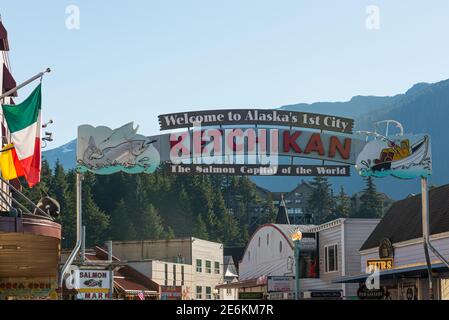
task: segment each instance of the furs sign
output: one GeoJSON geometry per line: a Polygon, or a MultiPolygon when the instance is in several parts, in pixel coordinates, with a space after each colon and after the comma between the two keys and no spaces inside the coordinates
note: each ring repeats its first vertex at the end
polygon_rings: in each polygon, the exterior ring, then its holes
{"type": "Polygon", "coordinates": [[[339,117],[299,112],[271,110],[215,110],[163,115],[159,116],[161,130],[188,128],[188,131],[180,131],[169,134],[169,154],[170,172],[178,174],[225,174],[248,175],[338,176],[346,176],[350,174],[349,165],[355,164],[356,157],[365,145],[365,141],[352,137],[353,120],[339,117]],[[322,161],[321,165],[293,165],[293,157],[314,159],[322,161]],[[325,165],[324,161],[338,162],[347,165],[325,165]]]}

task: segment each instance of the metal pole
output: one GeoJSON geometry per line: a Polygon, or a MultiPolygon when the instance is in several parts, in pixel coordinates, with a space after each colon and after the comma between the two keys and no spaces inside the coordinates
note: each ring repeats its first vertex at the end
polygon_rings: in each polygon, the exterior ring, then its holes
{"type": "Polygon", "coordinates": [[[113,300],[114,288],[114,269],[112,265],[113,259],[113,251],[112,253],[113,248],[112,245],[113,247],[112,241],[107,241],[108,253],[108,261],[110,264],[110,284],[109,282],[110,288],[109,295],[109,299],[113,300]]]}
{"type": "Polygon", "coordinates": [[[62,297],[63,283],[65,274],[73,262],[80,249],[82,240],[82,234],[81,236],[82,230],[82,176],[80,173],[76,173],[76,217],[77,221],[76,228],[77,240],[75,246],[66,262],[65,263],[60,273],[59,286],[61,294],[61,299],[62,297]]]}
{"type": "Polygon", "coordinates": [[[429,210],[428,193],[427,178],[422,176],[421,181],[421,187],[422,191],[421,195],[422,199],[422,220],[423,242],[424,250],[427,266],[428,271],[429,293],[429,299],[432,300],[434,299],[432,270],[430,258],[428,248],[428,243],[430,242],[429,235],[429,210]]]}
{"type": "Polygon", "coordinates": [[[0,96],[0,99],[2,99],[9,96],[17,91],[22,88],[34,81],[42,77],[46,73],[50,73],[52,69],[48,68],[44,71],[39,73],[31,78],[27,80],[21,84],[10,90],[0,96]]]}
{"type": "Polygon", "coordinates": [[[86,227],[84,224],[82,227],[82,234],[81,251],[81,259],[83,263],[85,260],[85,248],[86,232],[86,227]]]}
{"type": "Polygon", "coordinates": [[[295,298],[296,300],[300,300],[300,240],[295,240],[297,241],[294,241],[295,246],[294,246],[295,266],[295,298]]]}

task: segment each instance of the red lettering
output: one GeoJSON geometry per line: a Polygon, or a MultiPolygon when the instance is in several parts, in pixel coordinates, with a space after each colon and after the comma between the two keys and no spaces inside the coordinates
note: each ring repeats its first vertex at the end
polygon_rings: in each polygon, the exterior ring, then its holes
{"type": "Polygon", "coordinates": [[[301,153],[302,151],[296,141],[301,134],[301,131],[295,131],[293,135],[292,134],[291,136],[289,131],[284,131],[283,136],[283,146],[284,152],[290,152],[291,148],[293,148],[295,153],[301,153]]]}
{"type": "Polygon", "coordinates": [[[345,138],[343,146],[342,144],[338,138],[339,137],[333,136],[332,136],[330,140],[329,155],[330,159],[331,158],[335,157],[337,150],[343,160],[344,159],[346,160],[350,158],[351,144],[352,140],[349,138],[345,138]]]}
{"type": "Polygon", "coordinates": [[[313,152],[317,152],[320,156],[324,156],[325,154],[324,148],[322,142],[321,137],[319,133],[314,133],[310,138],[306,148],[304,152],[305,154],[309,154],[313,152]]]}

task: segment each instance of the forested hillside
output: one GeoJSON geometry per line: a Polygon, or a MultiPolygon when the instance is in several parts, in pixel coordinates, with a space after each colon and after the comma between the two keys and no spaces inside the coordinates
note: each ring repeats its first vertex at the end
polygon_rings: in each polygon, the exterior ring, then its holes
{"type": "MultiPolygon", "coordinates": [[[[261,215],[260,224],[275,222],[278,209],[274,206],[272,196],[262,197],[255,184],[248,177],[195,175],[186,176],[168,174],[163,167],[153,174],[143,174],[133,175],[121,173],[104,176],[87,173],[83,175],[82,190],[83,223],[87,228],[86,237],[87,246],[101,245],[107,240],[169,239],[175,237],[194,237],[221,242],[228,246],[244,246],[257,225],[250,227],[250,220],[254,207],[258,208],[261,215]]],[[[61,215],[59,219],[63,227],[63,237],[62,246],[66,248],[73,247],[75,240],[76,195],[75,188],[76,173],[73,169],[65,170],[58,161],[52,170],[45,159],[42,168],[42,182],[32,189],[28,189],[23,182],[23,190],[35,203],[43,196],[48,195],[56,199],[61,205],[61,215]]],[[[317,224],[341,217],[379,217],[381,204],[374,185],[371,180],[367,182],[365,196],[361,198],[365,203],[358,212],[351,212],[350,199],[343,189],[334,197],[332,186],[326,178],[316,177],[311,184],[314,190],[308,202],[312,219],[309,223],[317,224]]]]}

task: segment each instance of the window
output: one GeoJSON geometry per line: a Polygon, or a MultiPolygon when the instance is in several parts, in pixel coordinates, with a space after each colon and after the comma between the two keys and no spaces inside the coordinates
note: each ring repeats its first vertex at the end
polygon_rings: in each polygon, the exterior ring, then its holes
{"type": "Polygon", "coordinates": [[[269,244],[269,234],[267,234],[267,247],[269,244]]]}
{"type": "Polygon", "coordinates": [[[251,257],[251,253],[249,250],[248,252],[248,260],[249,262],[251,257]]]}
{"type": "Polygon", "coordinates": [[[228,296],[232,294],[232,292],[230,288],[227,288],[226,291],[226,295],[228,295],[228,296]]]}
{"type": "Polygon", "coordinates": [[[214,264],[214,268],[215,274],[220,274],[220,263],[216,261],[214,264]]]}
{"type": "Polygon", "coordinates": [[[184,285],[185,277],[185,273],[184,266],[181,266],[181,285],[184,285]]]}
{"type": "Polygon", "coordinates": [[[302,200],[299,199],[295,200],[296,205],[297,204],[300,204],[302,202],[300,201],[302,200]]]}
{"type": "Polygon", "coordinates": [[[202,260],[198,259],[196,261],[196,272],[201,273],[202,271],[202,260]]]}
{"type": "Polygon", "coordinates": [[[325,272],[333,272],[338,271],[338,253],[337,244],[333,244],[335,245],[326,246],[325,249],[325,272]]]}
{"type": "Polygon", "coordinates": [[[196,299],[201,300],[202,298],[202,288],[201,286],[197,286],[196,289],[196,299]]]}
{"type": "Polygon", "coordinates": [[[168,264],[166,264],[165,263],[164,268],[165,282],[164,280],[166,287],[168,284],[168,264]]]}
{"type": "Polygon", "coordinates": [[[212,296],[211,297],[212,290],[211,292],[211,287],[206,287],[206,298],[207,300],[211,300],[212,296]]]}
{"type": "Polygon", "coordinates": [[[279,252],[282,252],[282,241],[280,241],[279,244],[279,252]]]}
{"type": "Polygon", "coordinates": [[[260,248],[261,244],[261,239],[259,236],[258,241],[258,245],[260,248]]]}
{"type": "Polygon", "coordinates": [[[173,286],[176,286],[176,277],[177,279],[176,274],[176,266],[177,265],[173,264],[173,286]]]}
{"type": "Polygon", "coordinates": [[[206,273],[211,273],[211,261],[207,260],[206,261],[206,273]]]}

